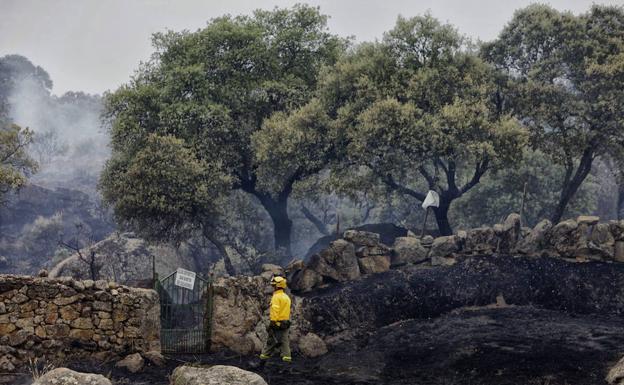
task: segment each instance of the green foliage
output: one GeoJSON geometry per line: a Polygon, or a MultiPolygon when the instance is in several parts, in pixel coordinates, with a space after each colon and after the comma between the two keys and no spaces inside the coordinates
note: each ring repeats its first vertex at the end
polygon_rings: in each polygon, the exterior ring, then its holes
{"type": "Polygon", "coordinates": [[[32,142],[33,134],[28,128],[24,129],[14,124],[8,125],[4,125],[0,120],[0,194],[3,194],[11,190],[19,188],[25,184],[29,175],[36,172],[38,166],[36,162],[30,158],[27,152],[27,146],[32,142]]]}
{"type": "MultiPolygon", "coordinates": [[[[276,246],[289,247],[290,222],[285,209],[293,184],[325,167],[327,143],[321,140],[327,130],[322,121],[315,122],[319,108],[304,105],[313,97],[320,69],[335,62],[346,45],[345,41],[327,32],[326,17],[313,7],[298,5],[290,9],[276,9],[272,11],[257,11],[250,17],[242,16],[236,17],[226,16],[214,19],[204,29],[193,32],[171,32],[154,35],[155,59],[142,68],[132,82],[106,97],[106,117],[110,123],[114,158],[132,160],[146,144],[150,135],[171,136],[182,140],[198,162],[208,165],[219,164],[219,169],[230,178],[232,187],[255,195],[267,210],[276,225],[276,246]]],[[[116,162],[111,162],[102,181],[104,188],[115,182],[116,162]]],[[[123,196],[107,194],[107,198],[115,204],[123,196]]],[[[175,222],[177,228],[190,217],[184,216],[175,222]]],[[[148,163],[143,163],[146,168],[154,167],[148,163]]]]}
{"type": "Polygon", "coordinates": [[[429,189],[438,190],[443,201],[436,213],[441,232],[446,233],[451,231],[446,215],[450,203],[470,190],[488,170],[505,166],[517,161],[526,142],[526,133],[514,118],[502,113],[494,101],[496,72],[465,48],[464,40],[450,25],[443,25],[429,15],[407,19],[399,18],[396,27],[386,34],[382,43],[362,45],[325,74],[321,93],[329,114],[334,118],[335,136],[338,143],[344,144],[345,158],[354,165],[365,165],[383,182],[397,192],[423,200],[426,191],[407,186],[419,177],[425,179],[429,189]]]}
{"type": "MultiPolygon", "coordinates": [[[[557,200],[560,194],[560,188],[551,181],[561,179],[565,171],[561,166],[552,163],[549,158],[539,151],[535,152],[526,150],[521,162],[517,163],[515,167],[506,168],[495,173],[488,174],[479,185],[459,200],[450,214],[459,228],[465,229],[500,223],[512,212],[520,212],[525,182],[527,187],[527,191],[524,209],[523,224],[532,227],[542,219],[550,217],[554,208],[552,202],[557,200]]],[[[596,208],[596,199],[597,185],[592,181],[583,185],[571,202],[568,212],[568,216],[573,217],[593,212],[596,208]]]]}
{"type": "Polygon", "coordinates": [[[507,108],[522,120],[530,130],[532,146],[546,154],[555,162],[563,166],[565,170],[558,182],[561,192],[552,217],[556,222],[561,218],[567,205],[591,170],[594,159],[604,156],[623,143],[622,119],[623,113],[621,108],[624,92],[624,83],[622,77],[621,57],[624,50],[624,9],[619,7],[593,6],[588,13],[576,16],[566,12],[559,12],[545,5],[533,5],[516,12],[513,19],[504,29],[497,40],[483,46],[483,57],[509,73],[506,96],[501,95],[507,108]]]}
{"type": "Polygon", "coordinates": [[[37,258],[45,261],[48,257],[52,257],[51,251],[56,250],[63,233],[63,217],[61,213],[57,213],[49,217],[44,217],[40,216],[32,223],[25,227],[19,240],[22,243],[23,249],[29,256],[37,258]]]}
{"type": "Polygon", "coordinates": [[[189,237],[193,230],[212,221],[218,215],[221,203],[220,199],[230,186],[231,180],[222,170],[221,166],[218,162],[210,163],[203,159],[198,159],[195,152],[185,144],[183,140],[170,136],[159,136],[151,133],[147,139],[144,147],[131,158],[117,157],[110,160],[101,178],[102,193],[105,200],[114,203],[114,209],[119,220],[138,230],[143,237],[161,240],[177,240],[189,237]]]}
{"type": "Polygon", "coordinates": [[[330,136],[329,118],[322,109],[321,105],[317,100],[313,100],[308,104],[289,114],[278,112],[265,121],[261,129],[252,135],[252,145],[254,149],[254,159],[257,166],[258,183],[263,190],[272,192],[281,191],[285,181],[290,179],[299,180],[306,176],[313,175],[326,167],[332,158],[333,143],[330,136]]]}

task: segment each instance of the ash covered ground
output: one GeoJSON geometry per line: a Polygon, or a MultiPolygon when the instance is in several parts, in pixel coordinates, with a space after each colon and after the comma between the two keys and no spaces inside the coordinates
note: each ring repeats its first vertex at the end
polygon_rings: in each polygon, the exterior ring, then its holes
{"type": "MultiPolygon", "coordinates": [[[[380,274],[306,295],[306,316],[316,333],[333,340],[328,355],[309,360],[294,353],[294,364],[287,365],[276,360],[258,368],[256,359],[225,352],[200,356],[170,356],[166,368],[151,367],[136,376],[114,368],[112,363],[95,364],[80,361],[67,366],[74,370],[106,374],[117,384],[169,385],[168,376],[175,367],[185,362],[203,365],[228,364],[259,373],[270,385],[285,384],[307,385],[318,384],[437,384],[498,384],[582,385],[606,384],[606,373],[624,354],[624,266],[611,263],[574,263],[548,258],[520,258],[489,256],[465,257],[450,267],[412,268],[380,274]]],[[[28,383],[25,377],[11,383],[28,383]]]]}

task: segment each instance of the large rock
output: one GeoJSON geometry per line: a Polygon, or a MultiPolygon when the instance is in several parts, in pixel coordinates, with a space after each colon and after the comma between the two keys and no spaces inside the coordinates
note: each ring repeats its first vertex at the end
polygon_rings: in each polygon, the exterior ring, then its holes
{"type": "Polygon", "coordinates": [[[308,267],[323,276],[335,281],[342,282],[353,280],[360,276],[360,271],[353,243],[348,242],[344,240],[336,240],[330,244],[330,247],[312,258],[308,267]]]}
{"type": "Polygon", "coordinates": [[[595,225],[599,223],[600,217],[596,216],[578,216],[576,222],[579,224],[584,224],[590,226],[591,226],[595,225]]]}
{"type": "Polygon", "coordinates": [[[267,279],[271,279],[274,276],[284,276],[284,269],[280,266],[273,264],[263,264],[261,267],[262,271],[261,276],[267,279]]]}
{"type": "Polygon", "coordinates": [[[390,270],[390,257],[382,255],[377,255],[357,259],[359,266],[361,274],[370,274],[384,272],[390,270]]]}
{"type": "Polygon", "coordinates": [[[461,251],[462,247],[461,243],[461,239],[456,235],[452,235],[450,236],[446,236],[435,238],[432,245],[430,250],[429,257],[447,257],[452,255],[461,251]]]}
{"type": "MultiPolygon", "coordinates": [[[[155,259],[156,273],[161,277],[166,276],[180,267],[193,271],[205,271],[206,266],[198,264],[189,249],[184,244],[178,248],[169,245],[151,244],[131,233],[123,233],[110,236],[87,249],[84,253],[94,253],[95,262],[99,269],[98,273],[100,280],[113,281],[130,286],[151,287],[153,259],[155,259]]],[[[74,254],[60,262],[50,270],[49,277],[71,276],[80,279],[87,279],[91,277],[88,264],[81,261],[78,255],[74,254]]]]}
{"type": "Polygon", "coordinates": [[[278,265],[268,263],[266,264],[262,264],[261,268],[263,272],[268,271],[269,271],[275,274],[283,274],[284,271],[282,267],[278,265]]]}
{"type": "Polygon", "coordinates": [[[465,251],[477,254],[486,254],[493,253],[498,245],[498,238],[492,227],[480,227],[466,231],[466,240],[465,251]]]}
{"type": "Polygon", "coordinates": [[[225,347],[235,352],[248,353],[250,342],[246,336],[250,331],[254,331],[259,324],[268,316],[267,312],[271,295],[271,291],[269,283],[261,277],[252,277],[243,276],[239,277],[218,278],[214,283],[213,312],[213,325],[211,347],[214,351],[225,347]]]}
{"type": "Polygon", "coordinates": [[[64,368],[57,368],[46,373],[31,385],[112,385],[110,381],[105,377],[99,374],[90,374],[77,372],[64,368]]]}
{"type": "Polygon", "coordinates": [[[375,246],[361,246],[356,249],[356,256],[359,258],[375,256],[391,256],[391,250],[387,246],[382,244],[379,244],[375,246]]]}
{"type": "Polygon", "coordinates": [[[620,262],[624,262],[624,241],[617,241],[615,242],[614,251],[614,260],[620,262]]]}
{"type": "Polygon", "coordinates": [[[479,254],[488,254],[494,252],[498,245],[498,238],[492,228],[488,227],[482,227],[480,228],[471,229],[466,232],[466,237],[464,250],[468,253],[479,254]]]}
{"type": "Polygon", "coordinates": [[[616,241],[624,241],[624,221],[623,221],[611,220],[613,221],[609,221],[609,224],[611,233],[616,241]]]}
{"type": "Polygon", "coordinates": [[[142,356],[153,365],[160,367],[164,366],[166,364],[166,360],[165,358],[160,352],[156,351],[150,351],[148,352],[142,353],[142,356]]]}
{"type": "Polygon", "coordinates": [[[579,224],[573,219],[568,219],[557,224],[549,231],[547,237],[548,247],[561,256],[566,257],[575,257],[577,250],[582,247],[581,243],[585,235],[583,234],[586,229],[586,225],[584,225],[579,228],[579,224]]]}
{"type": "Polygon", "coordinates": [[[145,363],[143,357],[139,353],[135,353],[125,357],[124,359],[117,362],[115,366],[119,368],[123,368],[127,370],[132,373],[136,373],[140,372],[143,368],[145,363]]]}
{"type": "Polygon", "coordinates": [[[343,238],[346,240],[358,246],[377,246],[380,242],[380,235],[376,233],[365,231],[349,230],[343,233],[343,238]]]}
{"type": "Polygon", "coordinates": [[[187,366],[182,366],[175,369],[171,376],[170,384],[173,385],[269,385],[258,374],[243,370],[234,366],[216,365],[208,368],[204,368],[187,366]]]}
{"type": "Polygon", "coordinates": [[[292,290],[306,292],[310,291],[313,288],[322,284],[322,276],[315,271],[309,268],[305,268],[297,272],[293,276],[290,284],[289,285],[292,290]]]}
{"type": "Polygon", "coordinates": [[[520,253],[530,255],[535,254],[542,250],[545,244],[547,234],[553,226],[551,221],[544,219],[537,224],[530,232],[527,236],[518,243],[517,251],[520,253]]]}
{"type": "Polygon", "coordinates": [[[325,354],[328,352],[327,347],[324,341],[317,335],[313,333],[309,333],[300,338],[298,344],[300,350],[303,355],[311,358],[320,356],[325,354]]]}
{"type": "Polygon", "coordinates": [[[592,251],[592,253],[607,259],[611,259],[614,257],[615,239],[611,232],[610,224],[606,223],[600,223],[592,226],[587,245],[588,249],[592,251]]]}
{"type": "Polygon", "coordinates": [[[497,233],[498,239],[499,237],[497,251],[500,253],[507,254],[512,253],[515,249],[520,236],[521,230],[521,222],[520,215],[513,213],[508,216],[503,224],[502,223],[501,231],[497,233]]]}
{"type": "Polygon", "coordinates": [[[412,263],[412,264],[421,262],[427,259],[428,252],[429,250],[423,246],[418,238],[412,237],[397,237],[393,246],[393,253],[391,262],[393,266],[398,266],[412,263]]]}

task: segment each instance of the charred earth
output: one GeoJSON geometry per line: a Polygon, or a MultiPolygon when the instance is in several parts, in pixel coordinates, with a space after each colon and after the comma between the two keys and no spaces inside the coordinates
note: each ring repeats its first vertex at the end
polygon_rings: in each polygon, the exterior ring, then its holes
{"type": "Polygon", "coordinates": [[[76,363],[68,367],[87,372],[111,373],[115,384],[168,384],[167,375],[184,360],[201,364],[229,364],[260,373],[269,384],[493,384],[606,384],[605,375],[624,353],[624,265],[605,262],[571,263],[560,259],[499,256],[472,256],[460,258],[454,266],[412,266],[313,291],[304,295],[302,314],[311,330],[328,342],[329,352],[318,358],[304,358],[295,354],[295,362],[290,366],[275,361],[258,368],[255,357],[226,352],[203,356],[170,356],[166,367],[150,368],[139,374],[131,375],[108,364],[95,367],[85,363],[76,363]]]}

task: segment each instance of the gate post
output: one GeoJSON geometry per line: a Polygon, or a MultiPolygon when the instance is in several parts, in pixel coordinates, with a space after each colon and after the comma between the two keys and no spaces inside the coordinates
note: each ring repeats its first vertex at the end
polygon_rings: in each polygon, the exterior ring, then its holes
{"type": "Polygon", "coordinates": [[[213,304],[214,288],[213,290],[214,273],[210,273],[208,280],[207,296],[206,301],[205,316],[206,318],[204,323],[205,331],[205,344],[206,352],[209,353],[210,352],[212,336],[213,309],[213,304]]]}

